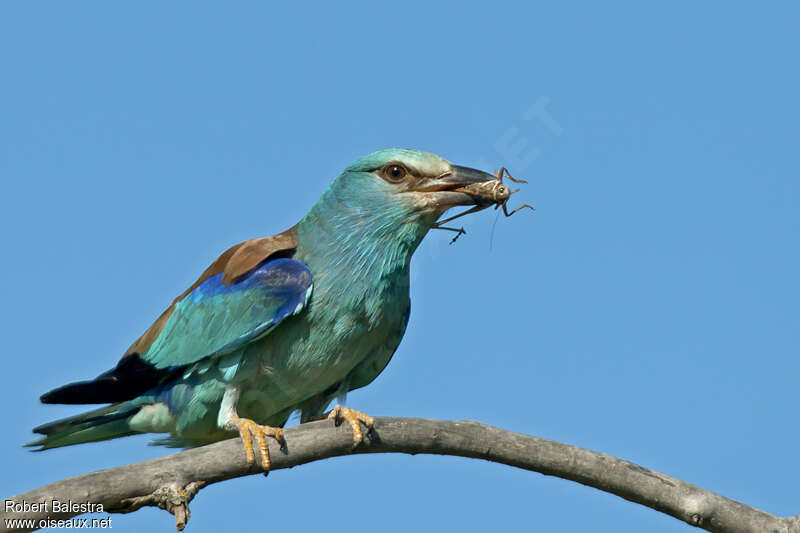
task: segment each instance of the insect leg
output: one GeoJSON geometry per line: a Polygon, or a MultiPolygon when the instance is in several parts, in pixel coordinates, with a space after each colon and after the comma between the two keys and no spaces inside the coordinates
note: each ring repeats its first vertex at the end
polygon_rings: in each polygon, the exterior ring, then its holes
{"type": "Polygon", "coordinates": [[[527,183],[527,180],[517,179],[511,176],[510,172],[504,167],[502,167],[500,171],[500,179],[502,182],[502,177],[505,172],[505,176],[515,183],[527,183]]]}
{"type": "Polygon", "coordinates": [[[505,201],[502,205],[504,216],[509,217],[518,211],[524,208],[528,208],[532,210],[536,210],[533,207],[527,204],[524,204],[518,207],[509,213],[507,210],[506,202],[505,201]]]}
{"type": "Polygon", "coordinates": [[[478,205],[480,206],[475,206],[459,214],[453,216],[441,221],[437,222],[431,227],[435,229],[440,227],[441,225],[468,214],[485,209],[490,206],[482,206],[478,205]]]}

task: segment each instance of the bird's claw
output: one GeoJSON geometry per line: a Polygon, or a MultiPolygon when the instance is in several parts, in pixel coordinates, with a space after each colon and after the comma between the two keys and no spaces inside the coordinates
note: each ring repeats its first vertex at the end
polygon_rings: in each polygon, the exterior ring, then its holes
{"type": "Polygon", "coordinates": [[[327,418],[334,420],[337,426],[343,421],[347,421],[350,425],[352,429],[353,441],[353,449],[363,441],[363,433],[360,424],[362,423],[367,427],[368,431],[372,429],[374,424],[374,419],[370,416],[363,413],[347,407],[342,407],[338,404],[328,413],[327,418]]]}
{"type": "Polygon", "coordinates": [[[238,430],[245,449],[246,459],[249,465],[253,465],[255,461],[253,438],[255,438],[259,453],[262,469],[264,470],[265,476],[270,471],[271,463],[266,437],[271,437],[275,439],[283,450],[286,444],[281,428],[268,426],[260,425],[250,419],[235,417],[229,421],[228,426],[230,430],[238,430]]]}

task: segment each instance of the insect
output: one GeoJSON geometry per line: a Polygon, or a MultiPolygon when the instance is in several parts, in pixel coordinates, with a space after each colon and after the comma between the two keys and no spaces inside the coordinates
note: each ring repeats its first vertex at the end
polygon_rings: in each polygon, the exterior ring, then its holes
{"type": "Polygon", "coordinates": [[[436,223],[433,228],[457,232],[450,242],[451,245],[462,235],[467,233],[463,227],[459,228],[445,227],[443,224],[471,213],[480,211],[494,205],[495,210],[501,207],[505,216],[509,217],[523,208],[535,209],[526,203],[509,212],[507,206],[510,196],[520,189],[511,190],[503,181],[504,176],[514,183],[527,183],[527,181],[514,178],[505,167],[494,172],[496,179],[492,181],[474,183],[455,190],[457,192],[463,192],[478,200],[478,205],[458,214],[436,223]]]}

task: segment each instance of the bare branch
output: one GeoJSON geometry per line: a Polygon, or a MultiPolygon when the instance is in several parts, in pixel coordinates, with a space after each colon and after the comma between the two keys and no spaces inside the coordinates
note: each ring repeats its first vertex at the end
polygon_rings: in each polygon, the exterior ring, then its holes
{"type": "MultiPolygon", "coordinates": [[[[285,429],[287,452],[281,452],[275,442],[269,441],[273,470],[287,468],[330,457],[363,453],[418,453],[460,456],[487,460],[570,480],[605,491],[665,513],[700,528],[717,532],[769,532],[800,533],[800,516],[778,517],[682,481],[615,457],[573,446],[504,430],[473,421],[460,422],[405,418],[376,418],[374,430],[357,449],[352,450],[352,437],[347,424],[334,429],[333,421],[317,421],[285,429]]],[[[175,514],[177,529],[182,529],[189,518],[188,502],[204,486],[235,477],[263,473],[258,465],[248,466],[240,439],[236,438],[155,459],[65,479],[10,498],[17,503],[63,501],[100,503],[107,512],[130,512],[146,505],[158,506],[175,514]]],[[[0,531],[12,531],[5,526],[7,518],[51,519],[65,519],[81,514],[77,512],[54,512],[50,506],[45,510],[11,513],[0,507],[0,531]]],[[[32,531],[31,527],[13,529],[13,531],[32,531]]]]}

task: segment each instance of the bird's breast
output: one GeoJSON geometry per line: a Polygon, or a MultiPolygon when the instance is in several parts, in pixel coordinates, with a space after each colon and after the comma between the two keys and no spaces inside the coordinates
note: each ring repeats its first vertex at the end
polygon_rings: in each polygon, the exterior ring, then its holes
{"type": "Polygon", "coordinates": [[[288,408],[343,381],[356,367],[360,382],[364,380],[363,373],[372,373],[370,381],[383,369],[402,338],[410,306],[407,271],[397,276],[387,276],[368,283],[354,275],[346,279],[332,279],[326,275],[315,276],[313,292],[306,312],[287,319],[272,333],[253,345],[260,364],[256,386],[275,410],[288,408]]]}

